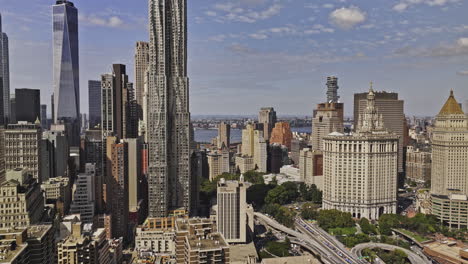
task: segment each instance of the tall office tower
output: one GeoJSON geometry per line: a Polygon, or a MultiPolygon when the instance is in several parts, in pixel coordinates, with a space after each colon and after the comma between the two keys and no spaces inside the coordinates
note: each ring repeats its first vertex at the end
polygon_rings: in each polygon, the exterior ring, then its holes
{"type": "Polygon", "coordinates": [[[329,76],[331,77],[327,77],[327,84],[326,84],[328,89],[327,92],[327,102],[330,103],[337,103],[339,102],[338,89],[339,89],[338,82],[338,78],[334,76],[329,76]]]}
{"type": "MultiPolygon", "coordinates": [[[[9,123],[10,123],[14,124],[17,123],[16,116],[16,103],[15,94],[11,94],[10,97],[10,118],[9,123]]],[[[0,95],[1,97],[1,93],[0,95]]]]}
{"type": "Polygon", "coordinates": [[[230,263],[230,250],[229,245],[222,234],[216,231],[216,225],[212,219],[194,218],[189,219],[177,219],[175,224],[176,234],[176,263],[180,264],[185,263],[204,263],[219,264],[230,263]]]}
{"type": "Polygon", "coordinates": [[[254,128],[252,124],[247,124],[247,126],[242,131],[242,156],[253,156],[254,154],[254,128]]]}
{"type": "Polygon", "coordinates": [[[124,142],[115,142],[113,136],[108,138],[108,144],[111,148],[107,150],[111,153],[111,158],[108,165],[110,174],[106,179],[107,195],[107,204],[109,205],[108,210],[112,216],[112,237],[118,238],[123,237],[125,241],[128,241],[128,228],[129,206],[129,202],[128,170],[128,144],[124,142]],[[111,145],[109,141],[114,141],[111,145]]]}
{"type": "Polygon", "coordinates": [[[132,138],[136,137],[137,131],[136,123],[133,111],[132,106],[134,98],[133,89],[133,85],[128,82],[128,76],[126,73],[126,66],[121,64],[113,64],[113,74],[106,74],[102,75],[101,86],[102,101],[101,128],[103,132],[103,136],[110,135],[116,135],[119,139],[128,138],[132,138]]]}
{"type": "Polygon", "coordinates": [[[191,160],[191,203],[190,216],[207,215],[202,212],[203,209],[208,209],[208,208],[200,206],[200,192],[201,182],[205,179],[209,178],[209,166],[208,161],[207,154],[206,150],[197,150],[192,153],[191,160]]]}
{"type": "Polygon", "coordinates": [[[16,119],[18,121],[25,121],[33,124],[36,120],[40,120],[41,118],[40,92],[40,90],[34,89],[29,89],[24,88],[24,89],[15,89],[16,119]]]}
{"type": "Polygon", "coordinates": [[[300,151],[299,166],[300,176],[302,181],[308,185],[316,185],[318,189],[323,190],[324,186],[323,181],[324,181],[323,172],[323,155],[322,151],[318,150],[313,150],[309,148],[305,148],[300,151]]]}
{"type": "Polygon", "coordinates": [[[259,123],[264,125],[264,137],[266,140],[270,140],[271,136],[271,132],[277,121],[277,118],[276,113],[273,107],[262,107],[259,113],[259,123]]]}
{"type": "Polygon", "coordinates": [[[93,80],[89,80],[88,83],[89,106],[89,126],[90,128],[94,128],[99,125],[100,127],[101,123],[101,103],[102,105],[101,98],[101,81],[93,80]]]}
{"type": "Polygon", "coordinates": [[[41,104],[40,107],[40,116],[41,126],[44,130],[48,129],[47,114],[47,105],[43,104],[41,104]]]}
{"type": "Polygon", "coordinates": [[[149,51],[150,55],[148,85],[148,135],[149,157],[148,179],[149,185],[149,217],[166,217],[171,209],[183,208],[189,211],[190,203],[190,140],[189,81],[187,75],[187,23],[186,0],[149,0],[150,20],[150,38],[149,51]]]}
{"type": "Polygon", "coordinates": [[[144,181],[142,173],[142,161],[141,157],[142,151],[142,143],[140,139],[124,139],[124,141],[127,145],[128,153],[127,160],[128,158],[128,193],[129,215],[129,222],[135,226],[146,218],[146,208],[143,208],[145,204],[144,198],[144,194],[147,190],[144,190],[144,181]]]}
{"type": "Polygon", "coordinates": [[[255,130],[254,133],[254,141],[253,139],[254,151],[253,160],[254,166],[257,170],[257,171],[266,173],[267,171],[267,161],[268,157],[267,146],[268,146],[267,142],[263,137],[263,132],[261,131],[255,130]]]}
{"type": "Polygon", "coordinates": [[[103,144],[102,133],[100,129],[95,129],[86,131],[82,144],[82,157],[81,171],[85,171],[85,164],[88,163],[95,164],[95,168],[96,180],[95,178],[96,185],[95,189],[96,193],[96,208],[99,214],[104,211],[104,207],[103,203],[104,199],[103,194],[103,185],[105,182],[104,177],[106,176],[102,173],[105,171],[103,167],[103,144]]]}
{"type": "Polygon", "coordinates": [[[350,135],[334,132],[323,139],[323,171],[324,177],[323,200],[324,209],[335,209],[350,213],[355,217],[359,218],[363,217],[374,220],[378,219],[383,214],[396,214],[397,196],[398,154],[398,136],[394,133],[388,131],[385,127],[382,114],[380,114],[376,105],[375,94],[371,87],[367,99],[367,106],[362,113],[355,133],[350,135]]]}
{"type": "Polygon", "coordinates": [[[52,119],[52,123],[54,123],[55,117],[55,104],[54,95],[52,92],[51,98],[51,102],[50,100],[51,106],[51,111],[52,119]]]}
{"type": "MultiPolygon", "coordinates": [[[[81,219],[82,223],[93,223],[95,214],[95,176],[94,171],[91,171],[87,173],[80,173],[77,177],[73,187],[74,192],[70,212],[72,214],[79,214],[81,219]]],[[[91,163],[86,165],[92,165],[91,163]]]]}
{"type": "Polygon", "coordinates": [[[314,117],[312,121],[312,150],[322,150],[323,146],[322,141],[324,137],[333,132],[344,133],[343,116],[343,103],[323,103],[317,105],[314,117]]]}
{"type": "Polygon", "coordinates": [[[0,184],[2,184],[5,180],[6,167],[5,164],[5,138],[4,129],[2,128],[0,128],[0,169],[0,184]]]}
{"type": "Polygon", "coordinates": [[[307,140],[306,140],[303,138],[297,137],[299,138],[293,138],[291,142],[291,147],[290,151],[291,153],[291,159],[295,165],[299,165],[299,161],[300,151],[308,146],[307,140]]]}
{"type": "Polygon", "coordinates": [[[209,170],[209,177],[210,181],[212,181],[218,176],[224,173],[229,173],[230,171],[230,156],[229,149],[225,146],[222,148],[211,152],[207,155],[209,170]]]}
{"type": "Polygon", "coordinates": [[[78,11],[72,2],[65,0],[58,0],[53,7],[53,75],[54,99],[54,118],[53,122],[57,124],[62,123],[68,124],[70,128],[68,132],[69,142],[71,146],[79,146],[80,142],[80,100],[79,77],[79,52],[78,29],[78,11]]]}
{"type": "Polygon", "coordinates": [[[414,181],[423,183],[431,180],[432,155],[431,151],[425,151],[418,149],[416,149],[412,146],[408,146],[406,152],[406,178],[414,181]]]}
{"type": "MultiPolygon", "coordinates": [[[[398,99],[398,93],[389,93],[384,91],[382,92],[375,92],[375,104],[378,109],[380,114],[382,114],[385,128],[399,136],[398,167],[398,172],[403,173],[404,145],[404,128],[405,124],[404,101],[398,99]]],[[[359,120],[367,106],[367,93],[354,94],[354,128],[356,129],[361,121],[359,120]]]]}
{"type": "Polygon", "coordinates": [[[6,170],[13,170],[19,168],[23,168],[28,169],[35,179],[37,179],[39,183],[42,183],[41,166],[40,158],[41,148],[42,132],[39,124],[33,124],[25,122],[20,122],[17,124],[9,124],[5,132],[5,158],[6,170]]]}
{"type": "Polygon", "coordinates": [[[53,7],[53,52],[54,56],[53,60],[54,74],[53,78],[54,82],[55,119],[55,123],[63,118],[66,119],[78,119],[80,114],[79,81],[79,53],[78,30],[78,11],[72,2],[65,0],[58,0],[53,7]]]}
{"type": "Polygon", "coordinates": [[[69,177],[68,169],[69,149],[68,141],[64,131],[59,131],[52,130],[48,131],[44,131],[42,135],[41,146],[41,153],[40,157],[41,163],[41,170],[42,180],[46,181],[51,178],[62,177],[69,177]]]}
{"type": "Polygon", "coordinates": [[[228,243],[247,243],[247,206],[246,193],[251,184],[244,182],[243,176],[241,176],[240,181],[227,181],[223,179],[220,180],[217,185],[217,206],[216,218],[217,230],[222,234],[228,243]]]}
{"type": "Polygon", "coordinates": [[[32,178],[30,172],[26,169],[17,168],[17,169],[7,171],[6,177],[6,181],[0,185],[0,228],[26,227],[40,222],[44,212],[44,198],[40,186],[35,179],[32,178]]]}
{"type": "Polygon", "coordinates": [[[292,134],[290,126],[290,124],[286,122],[277,122],[271,133],[270,142],[271,143],[276,143],[285,146],[289,149],[291,149],[292,134]]]}
{"type": "Polygon", "coordinates": [[[242,130],[242,142],[241,153],[236,158],[236,167],[240,170],[241,174],[251,170],[257,169],[262,172],[267,172],[267,160],[268,154],[267,149],[267,145],[266,141],[263,137],[263,131],[255,130],[253,124],[248,124],[244,130],[242,130]]]}
{"type": "Polygon", "coordinates": [[[4,124],[8,123],[8,121],[10,114],[10,84],[9,61],[9,43],[7,34],[2,31],[2,18],[0,13],[0,100],[1,98],[0,107],[1,107],[0,112],[0,124],[4,124]]]}
{"type": "Polygon", "coordinates": [[[140,41],[136,43],[135,54],[135,86],[136,98],[138,106],[138,111],[139,119],[142,120],[143,118],[143,112],[142,110],[144,105],[143,101],[145,86],[145,76],[148,70],[149,62],[149,43],[147,42],[140,41]]]}
{"type": "Polygon", "coordinates": [[[223,143],[228,149],[230,146],[230,132],[231,126],[228,124],[224,122],[221,122],[218,126],[218,148],[222,148],[223,147],[223,143]]]}
{"type": "Polygon", "coordinates": [[[267,169],[268,172],[275,174],[279,174],[281,170],[281,169],[284,165],[289,164],[288,149],[284,146],[277,144],[270,144],[268,147],[267,169]]]}
{"type": "Polygon", "coordinates": [[[439,218],[441,222],[453,228],[468,228],[468,156],[468,118],[464,113],[454,97],[453,90],[450,95],[444,106],[436,117],[432,138],[432,171],[431,184],[432,206],[432,213],[439,218]]]}

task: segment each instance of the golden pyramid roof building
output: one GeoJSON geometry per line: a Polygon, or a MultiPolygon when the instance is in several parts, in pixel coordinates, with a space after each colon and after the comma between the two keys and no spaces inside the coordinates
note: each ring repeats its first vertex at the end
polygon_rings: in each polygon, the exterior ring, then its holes
{"type": "Polygon", "coordinates": [[[454,96],[453,90],[451,90],[450,95],[446,102],[439,113],[439,115],[456,115],[461,114],[463,115],[464,113],[461,107],[457,101],[454,96]]]}

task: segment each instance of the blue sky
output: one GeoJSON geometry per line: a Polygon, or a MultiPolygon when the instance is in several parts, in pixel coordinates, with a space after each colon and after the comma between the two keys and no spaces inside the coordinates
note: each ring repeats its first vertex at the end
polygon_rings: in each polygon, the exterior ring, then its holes
{"type": "MultiPolygon", "coordinates": [[[[315,104],[325,100],[325,76],[334,75],[339,76],[340,92],[348,114],[352,112],[352,93],[367,91],[371,80],[376,90],[397,91],[405,102],[406,115],[434,115],[442,106],[452,87],[460,102],[468,98],[468,1],[460,0],[188,0],[189,32],[189,70],[192,114],[255,114],[261,106],[274,106],[279,114],[292,114],[311,115],[315,104]]],[[[111,72],[111,63],[123,63],[127,65],[130,77],[133,81],[133,57],[135,41],[147,40],[147,0],[75,0],[80,16],[80,70],[82,111],[87,109],[87,80],[100,78],[101,74],[111,72]]],[[[3,29],[10,36],[11,88],[41,88],[42,100],[48,104],[52,90],[52,42],[51,5],[55,1],[43,0],[0,0],[0,12],[3,18],[3,29]]]]}

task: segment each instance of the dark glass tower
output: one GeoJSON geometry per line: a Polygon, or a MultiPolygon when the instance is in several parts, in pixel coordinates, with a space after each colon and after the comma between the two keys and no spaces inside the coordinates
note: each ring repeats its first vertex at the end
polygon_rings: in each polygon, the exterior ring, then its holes
{"type": "Polygon", "coordinates": [[[96,126],[101,124],[101,104],[102,106],[101,99],[101,81],[91,80],[88,81],[89,103],[89,127],[91,128],[95,128],[96,126]]]}
{"type": "Polygon", "coordinates": [[[186,0],[149,0],[150,42],[149,49],[148,98],[149,96],[147,110],[149,158],[148,173],[149,195],[149,217],[166,217],[172,209],[185,209],[188,213],[190,205],[190,132],[189,91],[189,81],[187,75],[187,19],[186,0]]]}
{"type": "Polygon", "coordinates": [[[40,90],[34,89],[28,89],[24,88],[22,89],[16,89],[15,91],[16,109],[15,114],[16,112],[16,121],[26,121],[34,124],[36,120],[41,120],[41,115],[40,94],[40,90]]]}
{"type": "Polygon", "coordinates": [[[62,122],[70,124],[71,129],[68,133],[71,146],[77,146],[79,142],[80,95],[79,88],[79,57],[78,34],[78,11],[72,2],[65,0],[56,1],[56,5],[53,5],[53,66],[54,102],[55,106],[54,111],[54,122],[58,123],[62,122]]]}

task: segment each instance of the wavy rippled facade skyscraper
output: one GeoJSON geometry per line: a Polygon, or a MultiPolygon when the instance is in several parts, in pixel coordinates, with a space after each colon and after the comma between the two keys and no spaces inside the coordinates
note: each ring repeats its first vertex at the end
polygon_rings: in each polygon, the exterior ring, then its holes
{"type": "Polygon", "coordinates": [[[149,0],[150,41],[149,50],[148,93],[148,107],[147,111],[149,158],[148,176],[149,192],[149,217],[160,217],[167,216],[172,209],[184,209],[189,212],[190,199],[190,132],[189,91],[189,81],[187,75],[187,17],[186,0],[149,0]]]}

